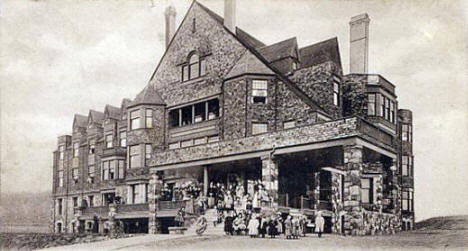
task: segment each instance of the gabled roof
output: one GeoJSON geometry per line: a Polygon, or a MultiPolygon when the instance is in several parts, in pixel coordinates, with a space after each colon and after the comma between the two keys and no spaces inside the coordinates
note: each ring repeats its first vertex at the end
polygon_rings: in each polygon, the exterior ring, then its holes
{"type": "MultiPolygon", "coordinates": [[[[237,38],[248,44],[250,46],[254,48],[257,48],[265,46],[265,44],[251,35],[241,29],[237,27],[236,28],[236,34],[237,38]]],[[[224,25],[224,18],[220,16],[211,10],[200,3],[196,1],[193,1],[196,3],[212,17],[217,21],[222,24],[224,25]]]]}
{"type": "Polygon", "coordinates": [[[78,127],[86,128],[87,126],[88,121],[88,117],[83,115],[77,114],[75,114],[74,117],[73,124],[73,128],[78,127]]]}
{"type": "Polygon", "coordinates": [[[105,107],[104,114],[105,114],[105,118],[111,118],[116,120],[120,120],[121,116],[121,109],[117,107],[113,106],[107,104],[105,107]]]}
{"type": "Polygon", "coordinates": [[[132,101],[131,99],[125,98],[124,98],[121,103],[121,109],[125,109],[132,101]]]}
{"type": "Polygon", "coordinates": [[[130,107],[142,104],[161,105],[166,105],[166,104],[159,94],[155,89],[152,84],[148,84],[136,97],[128,106],[129,107],[130,107]]]}
{"type": "Polygon", "coordinates": [[[93,123],[102,124],[104,120],[105,116],[103,112],[99,112],[94,110],[89,110],[88,121],[88,122],[93,123]]]}
{"type": "Polygon", "coordinates": [[[275,75],[275,73],[261,62],[256,56],[247,50],[236,63],[226,76],[225,79],[228,79],[245,74],[266,74],[275,75]]]}
{"type": "Polygon", "coordinates": [[[338,41],[336,37],[314,44],[304,47],[299,49],[301,68],[305,68],[313,66],[324,63],[328,61],[331,61],[338,65],[340,68],[342,67],[341,62],[338,44],[338,41]]]}
{"type": "Polygon", "coordinates": [[[298,58],[297,47],[298,49],[297,41],[296,37],[294,37],[271,45],[270,45],[259,48],[257,50],[267,61],[271,63],[272,62],[289,57],[298,58]]]}

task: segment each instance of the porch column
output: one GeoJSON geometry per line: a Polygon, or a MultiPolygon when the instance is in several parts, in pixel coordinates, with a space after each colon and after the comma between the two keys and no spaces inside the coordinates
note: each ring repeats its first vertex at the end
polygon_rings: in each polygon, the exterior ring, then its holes
{"type": "Polygon", "coordinates": [[[272,206],[277,208],[278,204],[278,163],[277,159],[273,158],[275,157],[270,155],[266,155],[261,157],[262,163],[262,184],[264,185],[265,189],[268,193],[268,194],[272,199],[272,206]]]}
{"type": "Polygon", "coordinates": [[[155,234],[160,233],[161,230],[159,225],[159,221],[156,216],[157,216],[157,205],[162,187],[163,187],[162,177],[160,177],[156,174],[152,174],[150,181],[149,179],[148,192],[148,204],[149,208],[148,223],[148,232],[151,234],[155,234]]]}
{"type": "Polygon", "coordinates": [[[344,181],[344,208],[343,206],[344,214],[344,230],[347,235],[361,235],[362,228],[363,224],[362,209],[360,205],[361,197],[360,190],[361,192],[361,177],[363,161],[363,147],[360,145],[344,145],[343,150],[344,168],[345,172],[344,181]]]}
{"type": "Polygon", "coordinates": [[[208,194],[209,179],[208,172],[208,166],[204,166],[203,169],[203,175],[204,173],[203,180],[203,192],[204,196],[206,196],[207,198],[208,194]]]}

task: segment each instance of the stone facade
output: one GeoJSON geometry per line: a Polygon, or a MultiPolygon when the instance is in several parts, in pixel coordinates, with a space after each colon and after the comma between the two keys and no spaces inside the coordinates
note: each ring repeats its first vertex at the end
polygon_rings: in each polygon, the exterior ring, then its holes
{"type": "Polygon", "coordinates": [[[274,54],[281,46],[269,47],[237,28],[232,31],[224,27],[222,18],[199,3],[194,1],[144,90],[132,100],[124,99],[120,107],[106,106],[104,113],[91,110],[87,116],[75,115],[72,135],[59,136],[57,149],[53,153],[53,223],[56,232],[97,231],[113,231],[120,221],[141,231],[162,233],[168,218],[174,217],[178,201],[161,201],[160,192],[165,185],[175,185],[189,180],[202,182],[206,191],[210,171],[230,170],[244,179],[248,170],[261,180],[272,202],[264,210],[297,210],[311,217],[319,211],[324,211],[332,233],[351,235],[380,234],[394,233],[402,228],[402,221],[415,223],[412,196],[414,190],[412,140],[412,113],[408,110],[398,110],[394,86],[380,75],[362,74],[343,75],[340,60],[326,56],[340,53],[323,51],[333,47],[338,50],[336,39],[327,41],[329,47],[307,46],[307,61],[302,66],[297,43],[285,43],[295,56],[269,62],[262,50],[274,54]],[[300,169],[306,177],[294,177],[307,182],[303,194],[291,193],[295,201],[291,204],[280,192],[289,174],[297,175],[295,168],[300,169]],[[376,114],[369,113],[369,94],[381,93],[393,107],[376,107],[376,114]],[[254,132],[254,122],[266,125],[263,131],[254,132]],[[265,83],[254,88],[254,81],[265,83]],[[404,156],[410,157],[410,166],[404,156]]]}

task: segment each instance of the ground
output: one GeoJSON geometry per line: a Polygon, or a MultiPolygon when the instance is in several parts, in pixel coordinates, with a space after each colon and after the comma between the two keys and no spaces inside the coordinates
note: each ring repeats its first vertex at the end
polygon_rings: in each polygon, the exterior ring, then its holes
{"type": "MultiPolygon", "coordinates": [[[[259,238],[252,239],[244,236],[217,236],[211,235],[193,236],[171,235],[141,235],[127,238],[102,240],[95,242],[61,246],[44,250],[164,250],[168,249],[187,250],[248,250],[273,250],[282,250],[290,248],[295,250],[310,249],[326,250],[347,249],[370,249],[374,250],[383,249],[405,250],[424,249],[451,249],[468,250],[468,216],[454,216],[433,218],[417,223],[418,230],[403,232],[394,235],[382,236],[347,237],[336,235],[326,235],[320,239],[314,235],[304,237],[298,240],[287,240],[283,237],[274,239],[267,238],[263,239],[259,238]]],[[[1,244],[2,250],[16,247],[14,246],[7,246],[2,233],[1,244]]],[[[22,245],[21,248],[26,249],[37,248],[41,246],[22,245]]]]}

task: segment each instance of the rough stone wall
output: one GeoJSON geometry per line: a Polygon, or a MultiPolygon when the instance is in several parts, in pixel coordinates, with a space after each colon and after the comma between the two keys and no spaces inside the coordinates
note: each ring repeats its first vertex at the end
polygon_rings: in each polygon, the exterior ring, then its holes
{"type": "Polygon", "coordinates": [[[360,230],[361,235],[372,235],[389,234],[393,234],[401,230],[401,224],[400,220],[398,216],[393,214],[389,214],[373,211],[363,210],[362,214],[363,216],[363,224],[360,230]]]}
{"type": "Polygon", "coordinates": [[[206,144],[202,145],[172,150],[159,153],[155,153],[151,161],[151,166],[154,166],[203,159],[241,153],[265,150],[269,150],[274,146],[279,147],[309,143],[342,138],[357,135],[358,117],[343,119],[307,126],[300,127],[293,129],[239,139],[206,144]]]}
{"type": "Polygon", "coordinates": [[[296,71],[293,74],[290,78],[304,92],[313,100],[319,104],[331,117],[336,118],[342,117],[341,107],[333,105],[333,86],[334,76],[341,76],[341,70],[332,62],[327,62],[319,65],[307,68],[303,68],[296,71]]]}
{"type": "Polygon", "coordinates": [[[162,97],[169,106],[185,103],[212,95],[220,93],[223,77],[227,74],[234,64],[246,50],[222,25],[211,17],[198,4],[194,4],[187,14],[185,20],[181,25],[171,44],[163,57],[155,74],[151,82],[161,94],[162,97]],[[197,51],[201,56],[206,56],[206,76],[196,80],[181,83],[181,69],[180,64],[186,62],[189,54],[193,51],[197,51]],[[195,17],[195,32],[193,32],[193,21],[195,17]]]}
{"type": "Polygon", "coordinates": [[[277,94],[276,98],[277,106],[277,123],[276,127],[279,131],[283,129],[283,123],[292,120],[296,121],[296,126],[300,126],[309,125],[316,123],[317,121],[315,112],[296,95],[287,88],[283,82],[277,82],[277,94]]]}
{"type": "Polygon", "coordinates": [[[246,91],[247,82],[245,78],[225,82],[223,88],[224,101],[223,108],[223,134],[224,140],[230,140],[245,137],[246,135],[246,113],[247,89],[246,91]]]}
{"type": "Polygon", "coordinates": [[[344,218],[344,230],[346,235],[361,235],[360,229],[362,229],[363,216],[362,215],[362,208],[360,204],[361,198],[360,192],[361,184],[361,175],[363,159],[363,150],[362,146],[353,145],[355,146],[344,146],[344,167],[346,174],[344,178],[344,204],[343,210],[345,211],[344,218]]]}
{"type": "Polygon", "coordinates": [[[341,216],[345,213],[343,210],[343,196],[341,192],[341,187],[345,184],[342,184],[342,175],[338,173],[334,172],[332,174],[332,201],[333,211],[334,213],[332,219],[332,232],[335,233],[341,233],[342,224],[341,220],[341,216]]]}
{"type": "Polygon", "coordinates": [[[343,116],[352,116],[354,115],[363,116],[363,117],[367,115],[367,102],[366,87],[365,87],[367,76],[365,75],[345,75],[342,79],[343,112],[343,116]]]}

